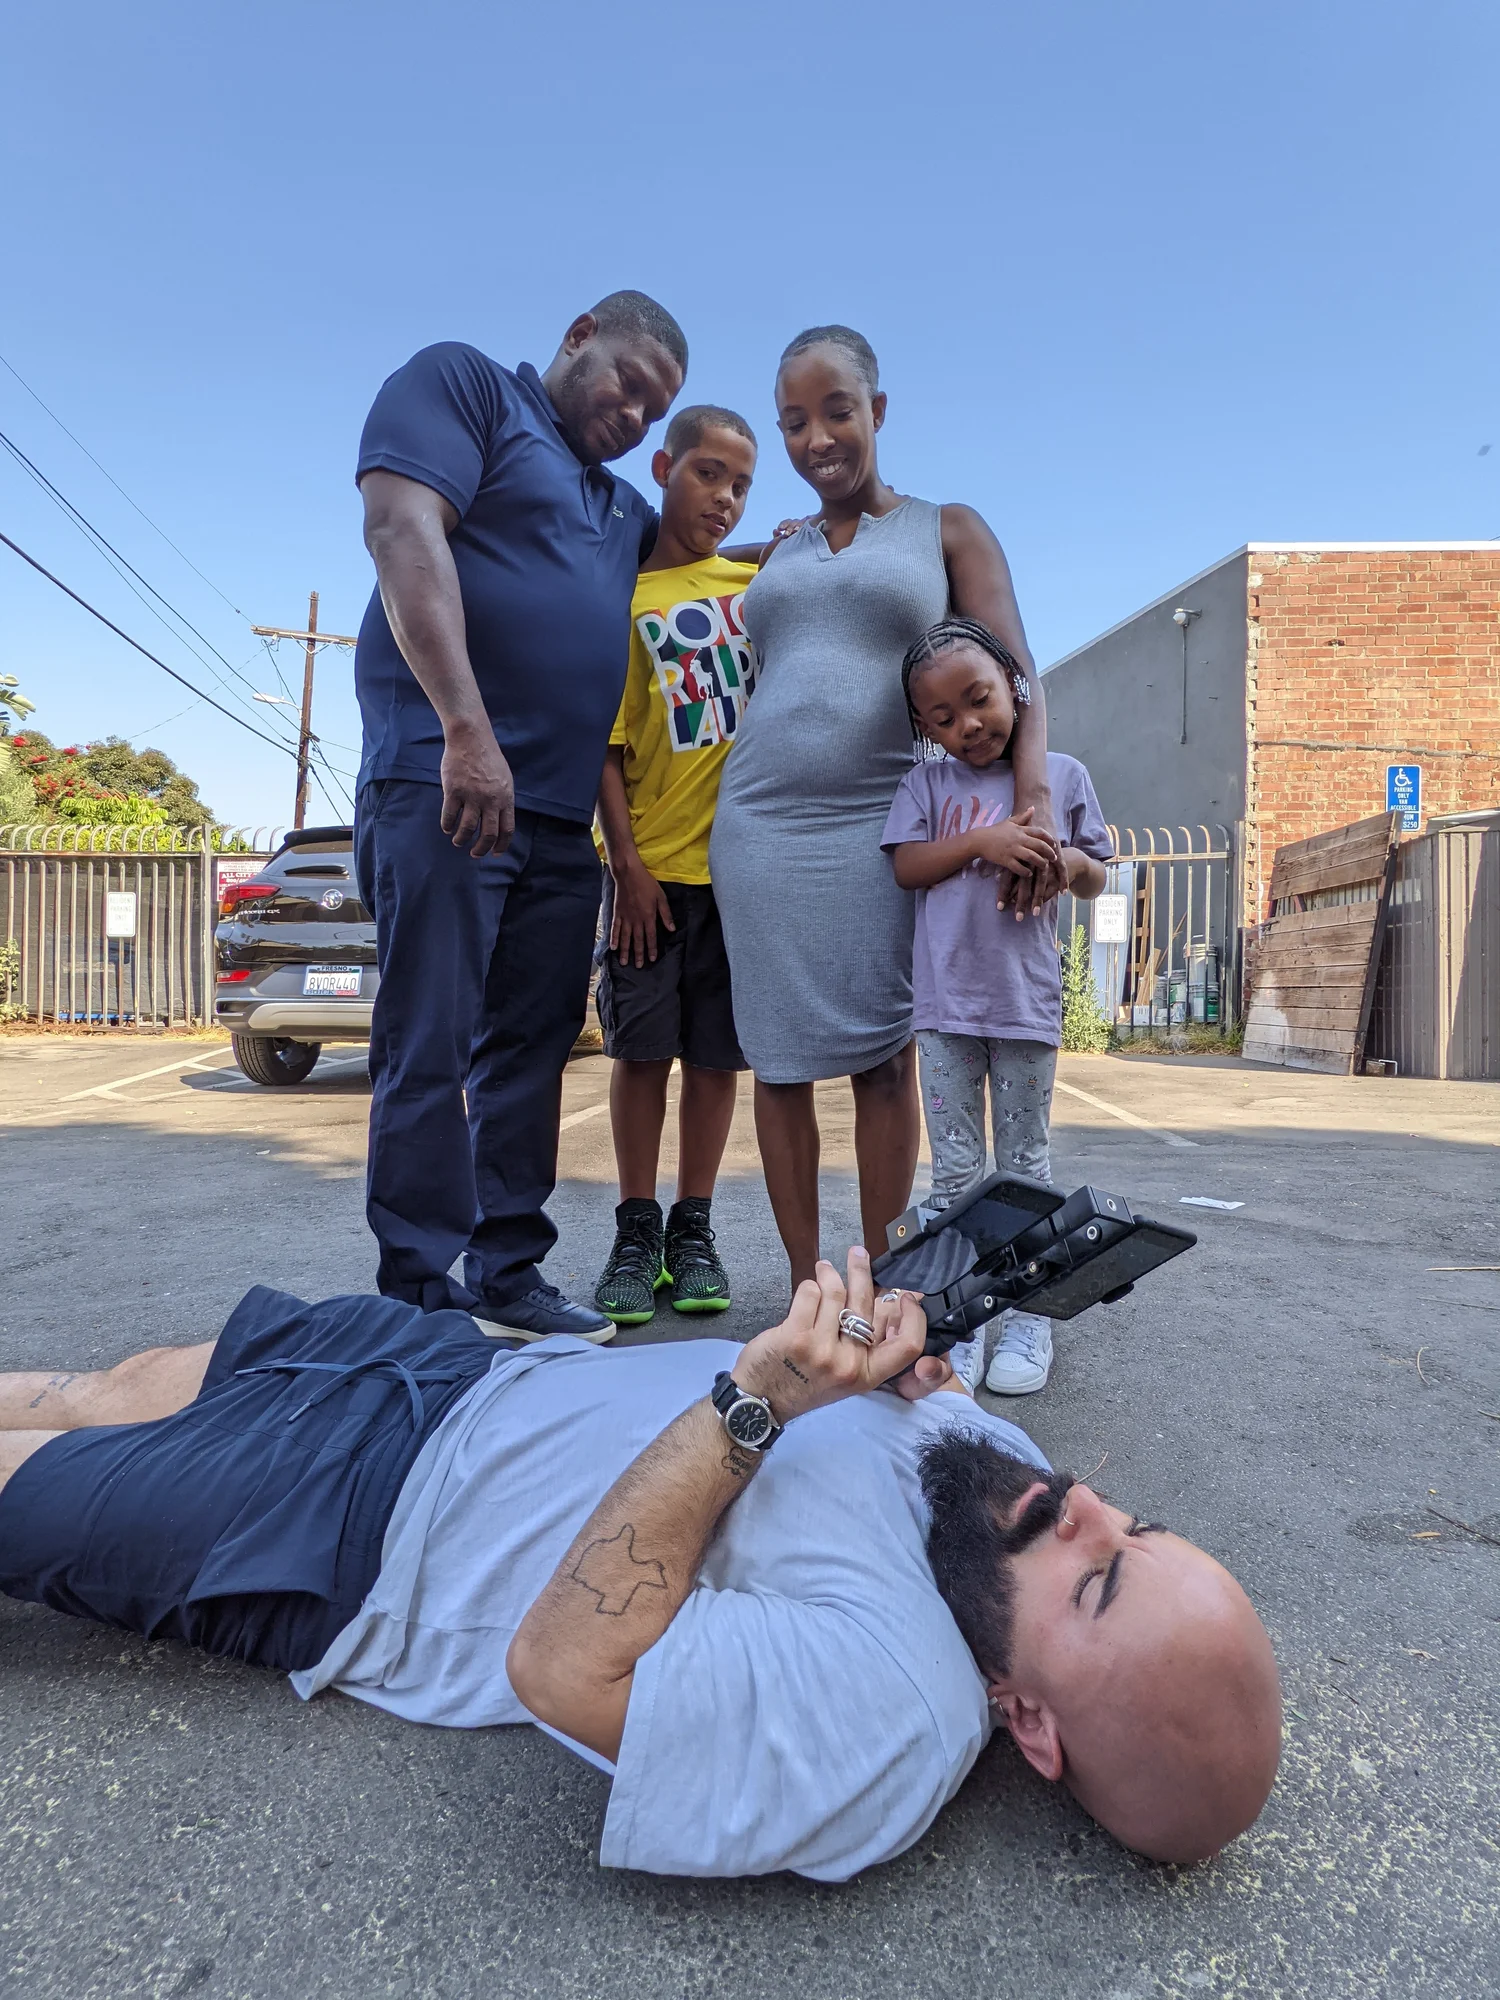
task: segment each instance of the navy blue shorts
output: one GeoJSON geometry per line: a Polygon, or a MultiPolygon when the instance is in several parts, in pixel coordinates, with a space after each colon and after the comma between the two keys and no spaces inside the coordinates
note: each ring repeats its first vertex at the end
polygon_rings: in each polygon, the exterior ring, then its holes
{"type": "Polygon", "coordinates": [[[430,1313],[393,1299],[351,1295],[313,1304],[258,1286],[235,1309],[218,1340],[199,1395],[181,1411],[160,1421],[66,1432],[34,1453],[0,1490],[0,1592],[153,1637],[169,1637],[235,1659],[286,1670],[313,1666],[357,1611],[378,1573],[385,1530],[406,1475],[423,1443],[463,1393],[490,1370],[497,1346],[460,1310],[430,1313]]]}
{"type": "Polygon", "coordinates": [[[730,966],[712,886],[661,882],[676,928],[657,927],[657,958],[642,965],[622,964],[608,943],[614,917],[613,879],[606,873],[597,964],[596,1004],[603,1032],[605,1053],[613,1059],[654,1063],[679,1057],[687,1066],[737,1072],[747,1068],[734,1024],[730,966]]]}

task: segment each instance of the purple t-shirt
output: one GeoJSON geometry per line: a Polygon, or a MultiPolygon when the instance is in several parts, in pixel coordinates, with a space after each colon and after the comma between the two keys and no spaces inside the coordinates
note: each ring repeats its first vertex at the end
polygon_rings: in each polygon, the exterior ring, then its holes
{"type": "MultiPolygon", "coordinates": [[[[975,861],[937,885],[917,892],[913,981],[915,1030],[1059,1044],[1061,1029],[1061,978],[1056,936],[1057,902],[1054,898],[1039,915],[1018,921],[1013,910],[996,909],[1000,871],[991,863],[975,861]]],[[[899,785],[881,840],[886,851],[910,842],[941,840],[1009,818],[1014,806],[1014,772],[1009,761],[981,770],[944,758],[915,765],[899,785]]],[[[1113,846],[1086,768],[1073,757],[1049,752],[1048,766],[1056,828],[1061,841],[1100,861],[1112,858],[1113,846]]]]}

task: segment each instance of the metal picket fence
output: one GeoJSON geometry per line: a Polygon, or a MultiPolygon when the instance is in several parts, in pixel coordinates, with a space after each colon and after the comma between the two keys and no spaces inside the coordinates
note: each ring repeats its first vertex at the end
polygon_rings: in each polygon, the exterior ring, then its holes
{"type": "Polygon", "coordinates": [[[135,1028],[203,1025],[213,1019],[214,929],[223,879],[255,873],[277,844],[277,829],[30,826],[0,826],[0,948],[12,943],[6,977],[0,980],[0,1004],[20,1009],[25,1017],[49,1024],[135,1028]]]}
{"type": "Polygon", "coordinates": [[[1109,828],[1117,860],[1108,866],[1105,895],[1091,906],[1063,896],[1059,910],[1059,939],[1064,945],[1081,922],[1090,935],[1095,983],[1105,1012],[1120,1033],[1152,1033],[1199,1024],[1227,1034],[1239,1016],[1241,955],[1240,827],[1199,825],[1195,827],[1109,828]]]}
{"type": "MultiPolygon", "coordinates": [[[[253,873],[278,844],[279,828],[83,828],[48,826],[0,826],[0,947],[14,939],[20,962],[0,997],[40,1022],[115,1027],[194,1026],[213,1019],[213,932],[223,879],[253,873]]],[[[1122,1030],[1150,1031],[1197,1023],[1227,1031],[1238,1017],[1241,949],[1238,828],[1199,826],[1195,828],[1109,828],[1117,857],[1107,870],[1106,898],[1091,907],[1064,896],[1058,917],[1062,942],[1081,921],[1091,937],[1095,981],[1107,1015],[1122,1030]]]]}

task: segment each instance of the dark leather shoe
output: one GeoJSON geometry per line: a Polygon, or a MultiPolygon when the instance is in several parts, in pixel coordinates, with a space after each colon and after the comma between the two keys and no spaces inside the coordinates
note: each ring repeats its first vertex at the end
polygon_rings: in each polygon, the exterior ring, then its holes
{"type": "Polygon", "coordinates": [[[566,1334],[600,1345],[613,1339],[617,1331],[615,1323],[594,1309],[572,1302],[552,1286],[543,1283],[500,1306],[481,1300],[472,1310],[472,1316],[482,1332],[491,1338],[537,1341],[555,1334],[566,1334]]]}

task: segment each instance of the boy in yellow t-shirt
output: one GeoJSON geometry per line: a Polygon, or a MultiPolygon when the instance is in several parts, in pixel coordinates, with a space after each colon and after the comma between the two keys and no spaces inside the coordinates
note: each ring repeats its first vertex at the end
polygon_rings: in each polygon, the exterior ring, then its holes
{"type": "Polygon", "coordinates": [[[757,663],[743,628],[740,600],[756,569],[716,553],[743,513],[756,463],[756,441],[745,419],[724,408],[697,406],[677,412],[651,467],[663,495],[658,541],[637,582],[627,683],[601,780],[599,816],[608,867],[597,1001],[607,1052],[614,1060],[610,1105],[620,1191],[615,1244],[594,1296],[599,1309],[618,1324],[639,1324],[653,1317],[657,1288],[670,1282],[675,1310],[714,1313],[730,1306],[730,1288],[710,1227],[710,1204],[734,1109],[738,1072],[746,1067],[734,1027],[727,956],[710,882],[708,851],[722,768],[754,684],[757,663]],[[677,1200],[665,1219],[655,1196],[669,1072],[675,1057],[682,1066],[677,1200]]]}

